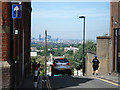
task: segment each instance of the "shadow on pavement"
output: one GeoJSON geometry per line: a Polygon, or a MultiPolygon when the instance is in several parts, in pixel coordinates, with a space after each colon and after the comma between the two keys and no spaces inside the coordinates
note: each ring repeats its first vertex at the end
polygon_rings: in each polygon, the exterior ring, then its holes
{"type": "Polygon", "coordinates": [[[50,78],[51,88],[54,89],[60,89],[74,86],[79,86],[79,84],[82,84],[90,81],[94,79],[84,78],[83,78],[68,76],[62,76],[60,77],[50,77],[49,80],[50,78]]]}
{"type": "Polygon", "coordinates": [[[20,86],[17,88],[24,88],[22,89],[27,88],[34,88],[34,75],[29,75],[28,77],[24,79],[20,86]]]}

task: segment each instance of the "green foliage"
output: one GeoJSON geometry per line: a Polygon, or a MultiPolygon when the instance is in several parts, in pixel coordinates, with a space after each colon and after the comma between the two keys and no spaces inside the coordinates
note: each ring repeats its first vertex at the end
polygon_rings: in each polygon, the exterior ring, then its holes
{"type": "Polygon", "coordinates": [[[40,63],[41,73],[44,69],[44,57],[39,55],[35,57],[32,57],[32,70],[34,71],[32,71],[34,74],[35,65],[40,63]]]}
{"type": "Polygon", "coordinates": [[[73,51],[71,50],[70,50],[66,52],[66,54],[73,55],[73,51]]]}
{"type": "Polygon", "coordinates": [[[80,47],[79,51],[78,51],[74,54],[73,59],[74,63],[73,61],[74,68],[78,69],[77,68],[77,67],[81,67],[82,65],[82,57],[83,59],[82,51],[82,47],[80,47]]]}
{"type": "Polygon", "coordinates": [[[38,55],[45,56],[45,51],[41,52],[37,52],[38,55]]]}
{"type": "Polygon", "coordinates": [[[64,54],[64,49],[62,48],[63,49],[59,48],[57,49],[59,50],[55,50],[51,49],[50,52],[51,54],[52,52],[53,56],[63,56],[64,54]]]}
{"type": "MultiPolygon", "coordinates": [[[[83,44],[79,47],[79,51],[76,52],[73,56],[73,62],[74,60],[73,64],[74,68],[78,69],[79,67],[79,70],[82,66],[83,62],[83,44]]],[[[85,58],[86,56],[86,51],[90,50],[91,51],[96,51],[96,45],[93,41],[89,40],[85,43],[85,58]]]]}
{"type": "Polygon", "coordinates": [[[79,48],[81,44],[71,44],[70,46],[74,47],[79,48]]]}
{"type": "Polygon", "coordinates": [[[32,57],[32,63],[35,62],[38,64],[38,63],[43,64],[44,62],[44,57],[39,55],[35,57],[32,57]]]}
{"type": "Polygon", "coordinates": [[[40,76],[44,76],[44,73],[45,75],[44,69],[40,71],[40,76]]]}
{"type": "Polygon", "coordinates": [[[92,40],[88,40],[85,45],[85,50],[88,51],[86,50],[92,51],[96,51],[96,45],[92,40]]]}
{"type": "MultiPolygon", "coordinates": [[[[75,71],[72,69],[77,68],[75,69],[80,69],[82,67],[83,61],[83,44],[67,44],[59,43],[61,44],[55,43],[52,43],[48,44],[47,48],[51,50],[47,52],[47,56],[49,56],[51,52],[53,55],[54,56],[63,56],[63,55],[68,59],[71,64],[72,71],[75,71]],[[74,54],[73,51],[70,51],[64,52],[64,47],[68,47],[70,46],[79,48],[80,49],[76,52],[74,54]],[[53,48],[58,48],[57,50],[53,50],[53,48]]],[[[30,45],[33,47],[37,47],[38,50],[44,50],[43,52],[38,52],[38,56],[36,57],[32,57],[32,62],[34,62],[34,59],[36,63],[40,63],[39,62],[44,66],[44,59],[45,53],[45,48],[44,43],[40,44],[36,44],[34,43],[30,45]]],[[[88,40],[85,44],[85,58],[86,56],[86,52],[90,50],[91,51],[96,51],[96,45],[92,40],[88,40]]],[[[42,70],[41,75],[44,75],[44,71],[43,72],[42,70]]],[[[43,69],[45,68],[43,67],[42,67],[43,69]]]]}

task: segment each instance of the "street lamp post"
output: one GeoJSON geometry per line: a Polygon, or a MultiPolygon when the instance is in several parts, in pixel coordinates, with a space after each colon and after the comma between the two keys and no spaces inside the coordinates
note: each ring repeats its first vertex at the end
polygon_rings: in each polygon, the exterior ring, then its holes
{"type": "Polygon", "coordinates": [[[82,65],[83,73],[83,77],[85,74],[85,52],[84,54],[85,50],[85,16],[79,16],[79,18],[83,18],[84,19],[83,30],[83,67],[82,65]]]}

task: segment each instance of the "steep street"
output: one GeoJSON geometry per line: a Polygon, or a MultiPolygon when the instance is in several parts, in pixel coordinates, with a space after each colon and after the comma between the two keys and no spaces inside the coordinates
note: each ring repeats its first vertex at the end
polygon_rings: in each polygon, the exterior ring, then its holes
{"type": "Polygon", "coordinates": [[[90,77],[85,77],[81,76],[77,77],[79,76],[63,76],[59,77],[49,77],[50,83],[51,88],[54,89],[60,89],[75,88],[114,88],[118,89],[118,86],[111,82],[107,82],[102,80],[90,77]]]}

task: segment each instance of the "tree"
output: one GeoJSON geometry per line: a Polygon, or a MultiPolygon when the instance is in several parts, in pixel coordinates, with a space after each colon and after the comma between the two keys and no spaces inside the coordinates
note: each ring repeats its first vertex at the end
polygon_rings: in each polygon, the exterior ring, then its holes
{"type": "Polygon", "coordinates": [[[36,65],[37,64],[39,64],[40,62],[41,73],[44,69],[44,57],[39,55],[35,57],[32,57],[31,61],[32,59],[32,67],[33,73],[36,65]]]}
{"type": "Polygon", "coordinates": [[[82,46],[81,48],[80,46],[79,51],[76,52],[73,57],[75,58],[73,58],[74,62],[74,68],[78,69],[77,70],[81,69],[82,65],[82,56],[83,58],[82,51],[82,46]]]}
{"type": "Polygon", "coordinates": [[[85,50],[88,51],[86,50],[92,51],[96,51],[96,45],[92,40],[88,40],[85,45],[85,50]]]}
{"type": "Polygon", "coordinates": [[[70,55],[73,55],[73,51],[72,50],[68,50],[66,53],[70,55]]]}
{"type": "MultiPolygon", "coordinates": [[[[73,62],[74,60],[73,65],[74,63],[74,68],[76,68],[78,70],[82,68],[83,62],[83,43],[79,48],[79,49],[74,55],[73,62]]],[[[91,51],[96,51],[96,45],[93,41],[89,40],[85,43],[85,58],[86,56],[86,51],[90,50],[91,51]]]]}
{"type": "Polygon", "coordinates": [[[51,47],[51,50],[50,51],[53,56],[54,56],[55,52],[51,47]]]}

